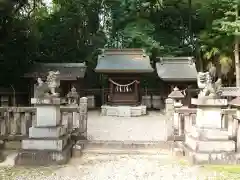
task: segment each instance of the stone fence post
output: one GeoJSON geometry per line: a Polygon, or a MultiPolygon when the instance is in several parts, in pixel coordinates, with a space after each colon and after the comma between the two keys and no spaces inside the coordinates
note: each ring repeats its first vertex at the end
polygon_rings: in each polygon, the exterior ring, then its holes
{"type": "Polygon", "coordinates": [[[168,141],[173,139],[174,132],[173,123],[174,107],[174,100],[170,98],[168,98],[165,100],[166,108],[166,112],[165,127],[164,132],[165,130],[165,141],[168,141]]]}
{"type": "Polygon", "coordinates": [[[85,137],[87,137],[87,122],[88,114],[87,116],[88,108],[88,99],[87,97],[84,97],[80,98],[79,106],[80,110],[79,115],[80,116],[79,119],[80,123],[79,121],[80,133],[85,137]]]}
{"type": "Polygon", "coordinates": [[[237,114],[233,115],[233,119],[235,119],[232,121],[236,122],[235,126],[237,138],[236,147],[237,148],[236,151],[239,152],[240,152],[240,97],[236,97],[238,98],[233,99],[229,104],[237,109],[236,113],[237,114]]]}

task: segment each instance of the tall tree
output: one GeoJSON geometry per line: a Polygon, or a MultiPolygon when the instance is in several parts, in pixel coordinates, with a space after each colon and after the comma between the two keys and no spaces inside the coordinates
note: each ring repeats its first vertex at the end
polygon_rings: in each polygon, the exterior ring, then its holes
{"type": "Polygon", "coordinates": [[[225,5],[225,9],[223,9],[224,14],[222,18],[215,20],[216,29],[224,33],[225,37],[226,36],[234,37],[234,50],[235,64],[236,84],[237,87],[240,87],[240,72],[239,53],[239,32],[240,28],[239,13],[239,4],[240,2],[237,0],[221,0],[220,2],[225,5]]]}

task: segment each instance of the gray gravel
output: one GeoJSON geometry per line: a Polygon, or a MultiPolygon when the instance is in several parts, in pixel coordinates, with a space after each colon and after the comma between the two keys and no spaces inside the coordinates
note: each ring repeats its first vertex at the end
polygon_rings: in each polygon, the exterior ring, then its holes
{"type": "Polygon", "coordinates": [[[101,116],[99,111],[90,111],[88,114],[88,138],[92,140],[121,141],[164,141],[165,139],[164,133],[165,121],[166,117],[158,111],[150,111],[148,115],[144,116],[136,117],[121,117],[101,116]]]}
{"type": "Polygon", "coordinates": [[[180,163],[172,157],[167,155],[157,154],[159,155],[92,155],[88,154],[90,155],[85,155],[81,158],[74,158],[68,165],[60,167],[39,168],[37,169],[34,168],[28,169],[11,168],[1,169],[0,176],[1,180],[71,180],[206,180],[208,179],[215,180],[213,179],[220,180],[216,178],[216,173],[212,172],[202,171],[199,167],[195,166],[188,166],[180,163]]]}
{"type": "MultiPolygon", "coordinates": [[[[217,178],[215,172],[203,171],[200,167],[194,166],[188,166],[173,158],[173,156],[167,154],[129,155],[115,155],[85,154],[80,158],[72,158],[71,162],[68,165],[56,167],[28,168],[10,167],[7,168],[3,166],[7,164],[13,164],[13,158],[11,158],[0,166],[0,180],[208,180],[221,180],[219,179],[226,180],[223,178],[217,178]]],[[[105,140],[110,141],[114,140],[127,141],[164,141],[164,123],[165,117],[159,112],[152,112],[147,116],[132,118],[104,117],[99,116],[99,112],[89,112],[88,123],[88,135],[93,140],[105,140]]]]}

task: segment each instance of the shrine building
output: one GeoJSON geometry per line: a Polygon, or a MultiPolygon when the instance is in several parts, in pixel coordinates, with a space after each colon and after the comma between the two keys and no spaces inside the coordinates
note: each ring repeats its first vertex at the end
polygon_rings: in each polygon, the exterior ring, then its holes
{"type": "Polygon", "coordinates": [[[160,84],[161,87],[159,87],[161,95],[162,96],[166,97],[173,91],[174,87],[178,87],[181,91],[182,90],[186,97],[184,101],[184,104],[188,104],[190,102],[189,98],[193,96],[190,91],[188,92],[184,90],[188,90],[195,89],[197,88],[197,71],[195,63],[195,60],[191,57],[159,57],[159,62],[156,63],[156,70],[161,83],[160,84]]]}
{"type": "Polygon", "coordinates": [[[28,79],[29,83],[28,82],[29,86],[30,97],[33,97],[34,93],[34,88],[36,84],[36,79],[39,77],[45,80],[47,76],[49,71],[59,71],[60,73],[60,77],[59,75],[60,81],[60,97],[64,97],[68,94],[72,87],[75,87],[77,92],[78,91],[85,86],[84,83],[84,79],[87,67],[85,63],[38,63],[33,65],[29,72],[24,75],[25,78],[28,79]]]}
{"type": "Polygon", "coordinates": [[[100,56],[99,54],[97,65],[94,72],[103,74],[107,76],[109,91],[106,102],[102,106],[102,114],[110,115],[123,116],[133,116],[142,115],[141,113],[133,112],[135,110],[140,112],[142,108],[146,112],[146,106],[141,105],[140,84],[140,77],[147,73],[151,73],[155,70],[151,67],[149,56],[141,49],[105,49],[100,56]]]}

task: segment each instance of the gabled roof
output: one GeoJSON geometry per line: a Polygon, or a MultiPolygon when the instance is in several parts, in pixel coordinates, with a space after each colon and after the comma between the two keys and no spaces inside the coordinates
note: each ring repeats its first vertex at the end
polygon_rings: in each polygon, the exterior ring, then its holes
{"type": "Polygon", "coordinates": [[[142,49],[107,49],[103,51],[103,52],[98,58],[98,62],[96,68],[95,67],[95,72],[102,73],[148,73],[153,72],[153,68],[151,66],[149,56],[146,55],[142,49]]]}
{"type": "Polygon", "coordinates": [[[156,67],[158,75],[162,80],[167,81],[184,81],[184,82],[188,81],[188,82],[197,80],[197,72],[196,68],[195,63],[192,57],[159,57],[160,61],[156,63],[156,67]]]}
{"type": "Polygon", "coordinates": [[[60,73],[60,79],[63,80],[75,80],[78,78],[84,78],[86,70],[86,64],[84,63],[37,63],[36,65],[35,63],[28,73],[25,74],[24,77],[36,78],[39,77],[45,77],[47,76],[49,71],[59,71],[60,73]]]}

